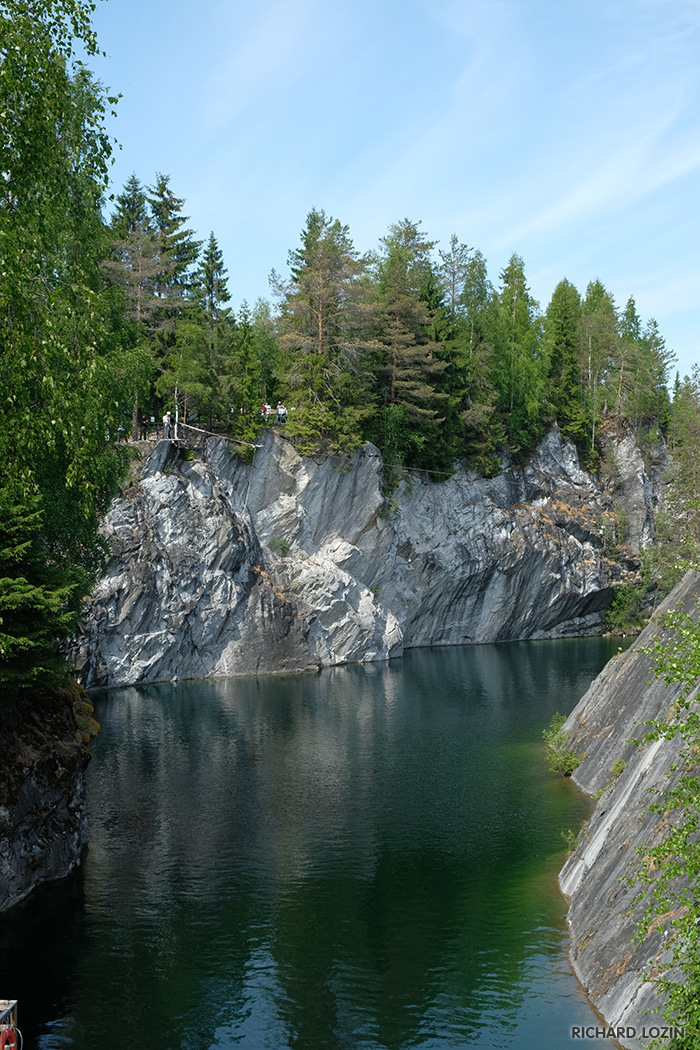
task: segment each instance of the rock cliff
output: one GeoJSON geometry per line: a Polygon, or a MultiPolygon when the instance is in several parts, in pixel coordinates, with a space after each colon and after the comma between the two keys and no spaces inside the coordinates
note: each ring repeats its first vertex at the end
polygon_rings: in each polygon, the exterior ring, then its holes
{"type": "Polygon", "coordinates": [[[88,743],[98,728],[92,717],[92,706],[78,687],[71,693],[37,695],[24,700],[0,721],[3,749],[2,776],[0,780],[0,912],[14,905],[42,883],[65,876],[78,862],[87,838],[85,803],[85,773],[90,757],[88,743]]]}
{"type": "MultiPolygon", "coordinates": [[[[224,439],[210,439],[196,456],[172,442],[160,441],[145,459],[133,484],[112,505],[103,528],[115,556],[87,605],[73,649],[84,686],[102,686],[181,678],[307,669],[352,661],[381,660],[400,655],[405,647],[579,635],[598,631],[612,591],[630,573],[623,561],[611,559],[615,496],[580,468],[575,450],[554,428],[526,467],[506,466],[498,476],[486,480],[462,468],[441,484],[416,471],[387,499],[382,492],[381,454],[369,443],[348,458],[300,457],[283,434],[266,431],[251,463],[245,464],[224,439]]],[[[653,527],[653,496],[641,462],[630,450],[622,456],[626,500],[635,507],[635,543],[646,542],[653,527]]]]}
{"type": "MultiPolygon", "coordinates": [[[[690,571],[659,609],[657,615],[629,650],[612,659],[580,701],[562,728],[570,733],[571,747],[586,754],[572,779],[591,796],[602,792],[584,836],[560,873],[560,887],[570,899],[571,962],[579,979],[610,1026],[638,1032],[663,1023],[657,1010],[662,1004],[655,984],[646,977],[667,960],[670,916],[663,916],[645,942],[634,946],[632,941],[646,904],[633,902],[640,887],[627,881],[641,863],[635,847],[657,843],[669,819],[649,812],[655,791],[665,791],[674,785],[680,746],[677,738],[635,745],[644,736],[646,720],[665,719],[680,691],[653,677],[651,658],[640,650],[653,644],[661,631],[657,616],[679,604],[696,616],[700,590],[700,573],[690,571]]],[[[644,1046],[648,1040],[624,1037],[620,1040],[626,1047],[644,1046]]]]}

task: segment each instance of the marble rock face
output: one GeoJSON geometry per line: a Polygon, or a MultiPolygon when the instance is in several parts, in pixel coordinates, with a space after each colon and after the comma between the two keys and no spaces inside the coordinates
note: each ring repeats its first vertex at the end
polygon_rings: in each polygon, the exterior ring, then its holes
{"type": "MultiPolygon", "coordinates": [[[[251,463],[245,464],[224,439],[210,439],[204,450],[191,460],[174,443],[161,441],[142,464],[134,483],[112,503],[103,528],[114,557],[89,600],[72,648],[85,687],[187,678],[309,669],[348,662],[391,659],[409,646],[443,645],[590,634],[599,629],[613,588],[628,577],[624,564],[607,556],[613,494],[580,468],[575,449],[553,429],[525,468],[507,466],[495,477],[486,480],[463,468],[439,484],[422,472],[412,472],[387,499],[382,491],[381,453],[369,443],[349,457],[300,457],[282,434],[266,431],[251,463]]],[[[624,498],[639,511],[638,543],[648,539],[653,520],[649,480],[636,462],[624,475],[624,498]]]]}
{"type": "MultiPolygon", "coordinates": [[[[585,755],[572,778],[588,794],[601,796],[581,840],[560,873],[559,882],[570,903],[568,916],[571,934],[570,957],[574,971],[608,1025],[641,1035],[643,1028],[665,1023],[658,1011],[664,1005],[655,982],[649,979],[669,961],[673,914],[659,916],[649,935],[638,943],[634,938],[649,901],[644,897],[639,901],[640,883],[630,880],[642,863],[638,848],[657,844],[669,831],[674,814],[649,811],[653,801],[674,787],[683,772],[679,737],[643,742],[648,720],[668,721],[681,689],[654,677],[652,657],[645,652],[667,633],[658,618],[678,605],[697,618],[700,595],[700,573],[692,571],[686,574],[630,649],[612,658],[564,723],[571,749],[585,755]]],[[[638,1049],[650,1041],[637,1037],[620,1039],[623,1045],[638,1049]]]]}

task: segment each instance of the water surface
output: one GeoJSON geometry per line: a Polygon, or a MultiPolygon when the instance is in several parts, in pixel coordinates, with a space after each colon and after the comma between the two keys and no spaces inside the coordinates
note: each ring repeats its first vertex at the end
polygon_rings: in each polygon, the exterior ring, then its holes
{"type": "Polygon", "coordinates": [[[604,639],[587,639],[417,651],[389,664],[358,665],[311,674],[184,683],[109,691],[95,700],[101,727],[89,773],[90,846],[81,871],[14,910],[3,924],[0,992],[18,996],[27,1046],[89,1050],[210,1050],[224,1048],[323,1050],[453,1050],[461,1047],[551,1049],[570,1043],[571,1027],[598,1023],[566,963],[565,903],[555,886],[567,829],[577,829],[590,807],[574,786],[548,772],[541,735],[556,710],[567,714],[619,644],[604,639]]]}

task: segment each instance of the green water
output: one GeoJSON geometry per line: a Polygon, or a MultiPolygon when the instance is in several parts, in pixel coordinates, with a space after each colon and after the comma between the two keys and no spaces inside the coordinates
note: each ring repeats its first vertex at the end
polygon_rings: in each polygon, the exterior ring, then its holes
{"type": "Polygon", "coordinates": [[[618,645],[603,638],[415,651],[388,665],[359,665],[306,675],[186,683],[109,691],[95,700],[102,727],[89,771],[90,846],[81,871],[10,913],[0,934],[0,992],[18,996],[27,1047],[158,1050],[229,1048],[322,1050],[489,1047],[558,1048],[571,1042],[571,1027],[597,1023],[566,963],[565,903],[557,891],[556,874],[564,858],[562,833],[581,824],[590,808],[571,783],[554,778],[547,770],[541,736],[554,711],[568,712],[618,645]]]}

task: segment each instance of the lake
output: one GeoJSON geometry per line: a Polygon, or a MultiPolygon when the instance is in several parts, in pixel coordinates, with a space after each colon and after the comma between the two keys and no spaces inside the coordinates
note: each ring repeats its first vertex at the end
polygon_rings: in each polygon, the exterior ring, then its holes
{"type": "Polygon", "coordinates": [[[94,696],[101,728],[88,774],[90,845],[80,870],[16,908],[0,922],[0,993],[18,997],[25,1048],[100,1050],[208,1050],[241,1047],[251,1050],[453,1050],[464,1047],[557,1050],[570,1041],[572,1026],[600,1024],[567,965],[566,903],[556,887],[568,829],[576,831],[592,807],[572,784],[549,773],[541,734],[555,712],[568,713],[619,645],[618,639],[580,639],[411,651],[390,664],[353,665],[312,674],[188,682],[111,690],[94,696]]]}

